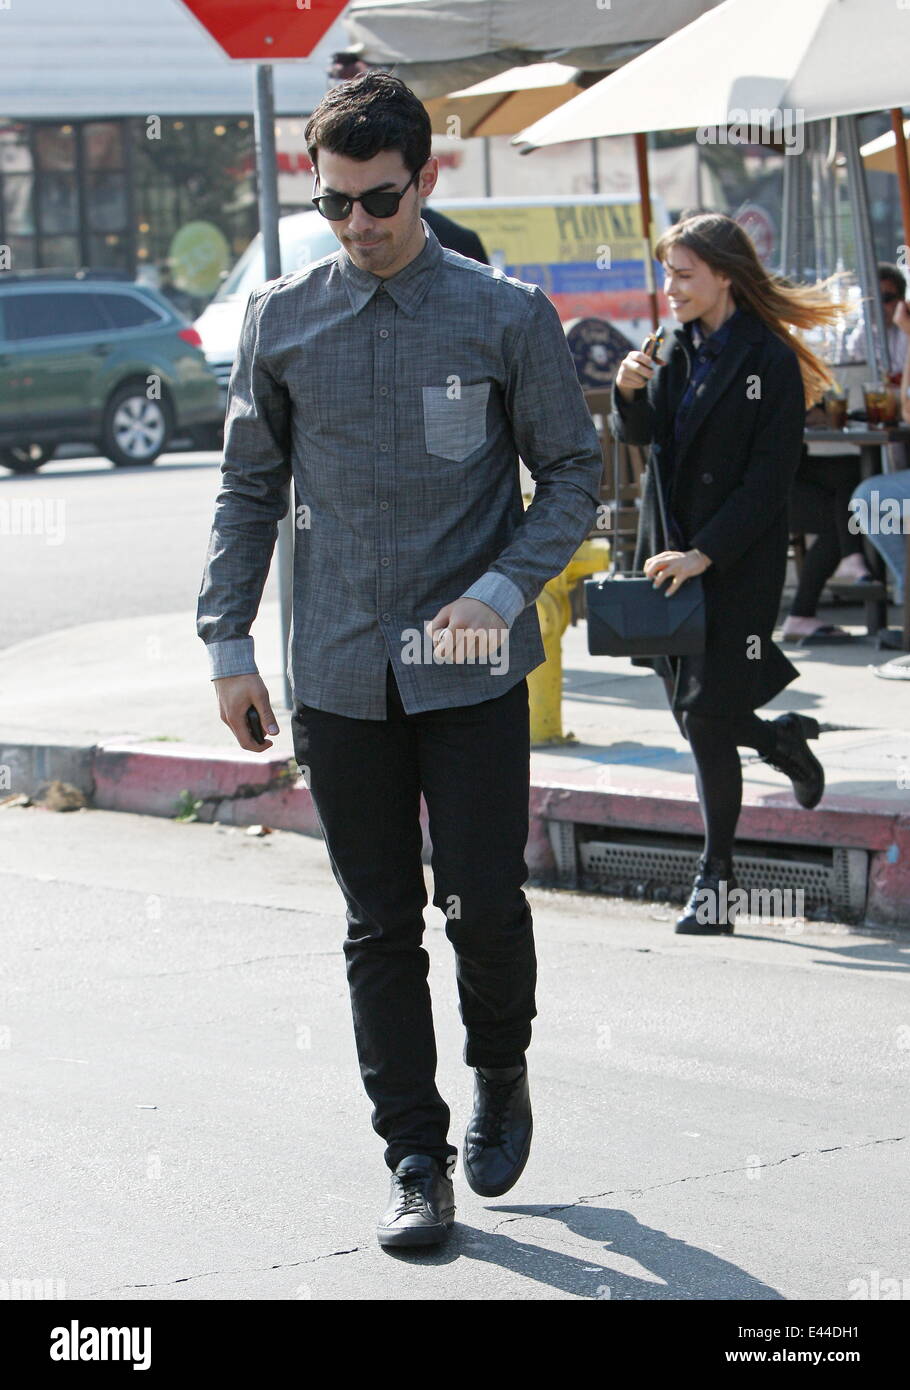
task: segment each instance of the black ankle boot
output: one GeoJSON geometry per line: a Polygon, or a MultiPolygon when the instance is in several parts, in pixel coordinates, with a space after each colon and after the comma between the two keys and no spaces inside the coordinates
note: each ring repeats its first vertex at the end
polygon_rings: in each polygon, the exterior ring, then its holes
{"type": "Polygon", "coordinates": [[[473,1192],[486,1197],[501,1196],[514,1186],[523,1171],[529,1156],[533,1127],[528,1081],[527,1063],[523,1062],[521,1068],[501,1069],[475,1068],[474,1109],[466,1131],[463,1154],[464,1173],[473,1192]]]}
{"type": "Polygon", "coordinates": [[[733,872],[732,861],[713,856],[709,859],[702,855],[698,862],[698,869],[690,896],[682,913],[676,921],[675,932],[679,934],[699,934],[710,935],[733,934],[736,916],[739,912],[738,901],[732,904],[729,900],[738,884],[733,872]]]}
{"type": "Polygon", "coordinates": [[[825,781],[824,768],[808,747],[807,739],[817,739],[819,734],[819,724],[814,718],[791,712],[772,720],[777,740],[775,750],[761,759],[785,774],[792,782],[794,794],[799,804],[806,809],[811,809],[818,805],[824,793],[825,781]]]}

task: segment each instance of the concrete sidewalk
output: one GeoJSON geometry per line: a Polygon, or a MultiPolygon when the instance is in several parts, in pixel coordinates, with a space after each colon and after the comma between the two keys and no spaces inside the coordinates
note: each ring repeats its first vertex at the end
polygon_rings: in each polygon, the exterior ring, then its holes
{"type": "MultiPolygon", "coordinates": [[[[278,715],[281,732],[267,756],[238,750],[219,719],[203,646],[195,635],[193,616],[185,612],[82,625],[0,651],[0,763],[11,768],[9,791],[34,794],[53,777],[75,783],[97,807],[172,816],[184,791],[200,802],[199,817],[238,824],[260,823],[318,834],[309,792],[296,775],[288,714],[281,706],[281,654],[277,604],[264,605],[254,628],[257,658],[278,715]]],[[[850,647],[787,648],[802,677],[762,713],[771,715],[792,709],[813,714],[824,727],[819,749],[827,774],[827,795],[814,813],[800,810],[785,779],[762,763],[750,760],[744,767],[746,791],[738,838],[780,853],[781,846],[864,851],[869,857],[864,919],[879,924],[910,926],[910,741],[907,687],[875,678],[869,668],[890,656],[865,639],[850,647]]],[[[564,638],[564,729],[578,741],[532,751],[532,831],[527,852],[531,876],[542,882],[577,882],[570,870],[578,827],[616,827],[642,837],[681,836],[694,847],[701,827],[688,746],[678,733],[656,677],[624,660],[589,656],[584,623],[569,629],[564,638]]]]}

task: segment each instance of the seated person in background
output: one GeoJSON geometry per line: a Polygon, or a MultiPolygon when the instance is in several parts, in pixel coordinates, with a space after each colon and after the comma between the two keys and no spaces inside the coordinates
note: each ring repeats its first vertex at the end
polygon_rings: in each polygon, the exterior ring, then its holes
{"type": "MultiPolygon", "coordinates": [[[[907,400],[907,392],[910,387],[910,308],[906,300],[906,276],[897,266],[883,262],[878,265],[879,280],[891,370],[889,376],[893,384],[901,383],[902,402],[907,400]]],[[[861,310],[859,320],[845,342],[845,353],[850,361],[867,361],[864,314],[861,310]]],[[[908,463],[902,444],[890,444],[888,448],[892,471],[903,469],[908,463]]],[[[838,573],[837,578],[849,577],[838,573]]]]}
{"type": "MultiPolygon", "coordinates": [[[[850,634],[815,617],[817,603],[829,578],[855,583],[870,579],[863,553],[861,519],[881,515],[881,503],[892,497],[899,507],[903,498],[910,496],[910,471],[904,445],[894,444],[887,446],[896,471],[859,482],[859,456],[812,457],[805,448],[790,497],[791,531],[818,535],[806,557],[792,608],[783,630],[784,637],[836,642],[850,640],[850,634]],[[871,504],[871,494],[878,490],[878,512],[871,504]],[[853,497],[862,501],[862,507],[850,507],[853,497]]],[[[910,308],[905,299],[906,281],[899,267],[881,262],[878,267],[893,379],[900,372],[903,422],[910,424],[910,308]]],[[[901,601],[905,560],[905,535],[872,534],[868,537],[884,559],[898,587],[897,602],[901,601]]],[[[862,316],[847,341],[846,350],[851,359],[866,359],[864,323],[862,316]]],[[[820,410],[814,406],[807,417],[807,424],[825,423],[820,410]]]]}
{"type": "MultiPolygon", "coordinates": [[[[789,497],[790,534],[811,534],[816,537],[806,553],[790,612],[783,629],[783,639],[838,643],[852,640],[850,633],[817,617],[816,609],[825,585],[835,572],[852,582],[870,579],[863,554],[863,537],[854,529],[850,529],[849,500],[860,479],[859,456],[812,457],[805,444],[789,497]]],[[[825,423],[818,406],[807,414],[807,424],[825,423]]]]}
{"type": "MultiPolygon", "coordinates": [[[[871,476],[858,484],[852,496],[853,527],[865,534],[882,557],[895,582],[895,603],[905,602],[907,528],[903,519],[910,514],[910,466],[891,473],[871,476]]],[[[908,352],[903,371],[901,405],[903,423],[910,425],[910,354],[908,352]]],[[[902,301],[897,320],[905,335],[910,336],[910,308],[902,301]]]]}
{"type": "MultiPolygon", "coordinates": [[[[906,278],[898,266],[883,262],[878,265],[879,281],[892,376],[899,378],[908,356],[908,331],[902,324],[902,311],[906,314],[906,278]]],[[[861,311],[858,321],[846,340],[845,349],[849,361],[867,360],[864,313],[861,311]]]]}

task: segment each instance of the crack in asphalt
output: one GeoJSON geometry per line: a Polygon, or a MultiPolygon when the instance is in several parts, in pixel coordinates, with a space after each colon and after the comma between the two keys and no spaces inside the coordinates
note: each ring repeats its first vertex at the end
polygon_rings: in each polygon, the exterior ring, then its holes
{"type": "Polygon", "coordinates": [[[815,1150],[799,1151],[772,1162],[716,1171],[705,1174],[689,1175],[643,1188],[613,1189],[580,1197],[574,1201],[556,1205],[531,1214],[521,1214],[504,1218],[493,1227],[493,1235],[505,1224],[546,1216],[556,1212],[570,1209],[607,1196],[634,1196],[691,1181],[699,1181],[725,1175],[776,1167],[802,1157],[811,1157],[840,1151],[857,1150],[878,1145],[904,1142],[908,1136],[887,1137],[853,1145],[843,1144],[815,1150]]]}
{"type": "Polygon", "coordinates": [[[357,1252],[367,1247],[358,1246],[353,1248],[333,1251],[307,1259],[255,1267],[251,1270],[246,1266],[225,1270],[208,1271],[161,1281],[146,1283],[132,1283],[94,1291],[88,1297],[105,1296],[128,1290],[161,1288],[222,1275],[245,1274],[275,1270],[296,1268],[339,1256],[357,1252]]]}
{"type": "MultiPolygon", "coordinates": [[[[627,1195],[638,1195],[691,1181],[699,1181],[720,1176],[780,1166],[799,1158],[895,1143],[905,1142],[908,1136],[894,1136],[852,1145],[842,1144],[814,1150],[798,1151],[771,1162],[711,1172],[707,1174],[689,1175],[645,1188],[617,1189],[582,1196],[571,1202],[554,1205],[531,1214],[522,1214],[506,1217],[497,1222],[490,1234],[495,1235],[502,1226],[520,1221],[535,1220],[560,1211],[568,1210],[608,1196],[627,1195]]],[[[151,1283],[132,1283],[94,1291],[88,1297],[107,1296],[130,1290],[162,1288],[218,1276],[297,1268],[362,1251],[367,1246],[357,1246],[323,1253],[306,1259],[255,1267],[252,1271],[246,1266],[225,1270],[209,1271],[151,1283]]]]}

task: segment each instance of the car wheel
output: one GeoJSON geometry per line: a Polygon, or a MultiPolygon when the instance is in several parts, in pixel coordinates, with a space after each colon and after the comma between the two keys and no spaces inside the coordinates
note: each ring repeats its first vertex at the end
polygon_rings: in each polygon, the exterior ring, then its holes
{"type": "Polygon", "coordinates": [[[106,405],[102,427],[102,452],[118,467],[133,466],[153,463],[165,448],[171,429],[170,411],[164,399],[156,400],[148,397],[142,384],[125,385],[114,392],[106,405]]]}
{"type": "Polygon", "coordinates": [[[25,474],[34,472],[52,457],[54,451],[52,447],[36,444],[9,447],[0,451],[0,463],[13,472],[25,474]]]}

